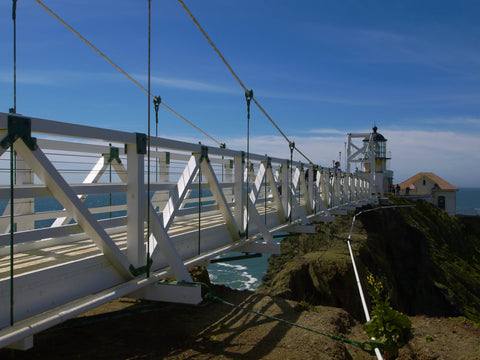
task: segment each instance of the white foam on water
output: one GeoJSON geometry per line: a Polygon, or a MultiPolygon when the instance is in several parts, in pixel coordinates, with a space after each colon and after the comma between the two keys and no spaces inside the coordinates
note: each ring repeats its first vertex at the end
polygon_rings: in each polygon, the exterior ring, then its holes
{"type": "Polygon", "coordinates": [[[208,269],[211,282],[215,284],[223,285],[239,290],[256,290],[261,283],[261,278],[266,270],[267,262],[263,257],[258,259],[250,259],[245,261],[245,264],[238,264],[227,262],[219,262],[210,265],[208,269]],[[264,271],[262,271],[262,267],[265,267],[264,271]]]}
{"type": "Polygon", "coordinates": [[[250,290],[252,289],[252,285],[253,285],[259,280],[246,272],[243,272],[242,275],[243,277],[247,278],[247,281],[244,281],[245,289],[250,290]]]}
{"type": "Polygon", "coordinates": [[[247,270],[247,267],[242,265],[233,265],[228,263],[218,262],[217,265],[222,266],[229,268],[232,268],[236,270],[247,270]]]}

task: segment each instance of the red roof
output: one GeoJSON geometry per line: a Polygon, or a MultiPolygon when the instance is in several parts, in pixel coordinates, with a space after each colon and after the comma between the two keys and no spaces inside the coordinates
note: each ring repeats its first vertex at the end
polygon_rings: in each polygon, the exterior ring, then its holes
{"type": "Polygon", "coordinates": [[[459,189],[454,186],[446,181],[435,174],[430,172],[425,172],[423,173],[419,173],[406,180],[399,184],[402,189],[404,189],[408,187],[412,188],[414,183],[415,182],[420,179],[424,177],[428,178],[432,181],[437,184],[441,190],[453,190],[457,191],[459,189]]]}

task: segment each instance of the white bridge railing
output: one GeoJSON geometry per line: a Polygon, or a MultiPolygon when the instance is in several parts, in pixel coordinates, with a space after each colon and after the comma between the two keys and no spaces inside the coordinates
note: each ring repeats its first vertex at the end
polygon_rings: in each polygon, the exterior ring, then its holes
{"type": "Polygon", "coordinates": [[[178,281],[192,282],[187,267],[200,264],[208,265],[209,260],[228,251],[279,253],[279,244],[273,240],[273,233],[281,231],[299,231],[300,227],[315,221],[330,221],[333,213],[373,201],[367,177],[344,173],[263,155],[250,154],[248,166],[244,152],[159,138],[150,138],[150,162],[147,155],[147,139],[144,135],[0,113],[0,302],[0,347],[11,346],[28,347],[32,334],[100,303],[125,295],[160,300],[195,302],[200,300],[199,287],[163,286],[157,281],[173,274],[178,281]]]}

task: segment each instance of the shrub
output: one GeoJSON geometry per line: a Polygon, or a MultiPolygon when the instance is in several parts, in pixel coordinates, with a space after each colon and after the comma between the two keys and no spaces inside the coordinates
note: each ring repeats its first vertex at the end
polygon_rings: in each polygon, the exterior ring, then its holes
{"type": "Polygon", "coordinates": [[[369,291],[372,301],[373,308],[371,312],[371,320],[362,326],[368,336],[384,343],[385,345],[385,358],[393,359],[398,356],[398,349],[405,344],[411,329],[411,323],[408,317],[404,314],[393,309],[390,305],[390,294],[385,289],[382,282],[376,279],[371,273],[367,277],[369,291]]]}

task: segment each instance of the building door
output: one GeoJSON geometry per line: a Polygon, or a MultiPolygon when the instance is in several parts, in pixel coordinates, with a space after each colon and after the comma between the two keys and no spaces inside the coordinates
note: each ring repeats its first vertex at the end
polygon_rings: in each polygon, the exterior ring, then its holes
{"type": "Polygon", "coordinates": [[[438,208],[442,209],[440,210],[445,210],[445,196],[438,196],[437,204],[438,208]]]}

